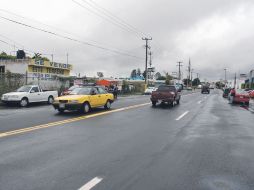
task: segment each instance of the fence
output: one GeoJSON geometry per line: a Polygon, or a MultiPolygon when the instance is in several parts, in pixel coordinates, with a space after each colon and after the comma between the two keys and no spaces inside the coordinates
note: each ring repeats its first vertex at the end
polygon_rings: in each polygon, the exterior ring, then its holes
{"type": "Polygon", "coordinates": [[[50,90],[56,90],[60,92],[64,89],[69,87],[72,79],[66,78],[53,78],[45,80],[45,79],[37,77],[30,77],[25,74],[19,74],[8,72],[4,73],[0,73],[0,96],[5,93],[17,90],[20,86],[28,84],[29,85],[39,85],[43,88],[41,89],[50,90]]]}
{"type": "Polygon", "coordinates": [[[16,90],[18,88],[26,83],[26,76],[22,74],[6,73],[0,73],[0,95],[2,95],[4,93],[16,90]]]}

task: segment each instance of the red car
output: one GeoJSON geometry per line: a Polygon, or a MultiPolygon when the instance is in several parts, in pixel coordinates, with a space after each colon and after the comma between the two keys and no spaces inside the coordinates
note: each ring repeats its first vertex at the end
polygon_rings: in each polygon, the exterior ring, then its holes
{"type": "Polygon", "coordinates": [[[232,103],[244,103],[245,105],[249,105],[250,97],[248,93],[248,92],[245,91],[241,89],[235,89],[237,90],[232,89],[230,92],[229,97],[229,102],[232,103]]]}
{"type": "Polygon", "coordinates": [[[248,90],[248,93],[250,97],[250,98],[254,98],[254,90],[250,90],[249,92],[248,90]]]}

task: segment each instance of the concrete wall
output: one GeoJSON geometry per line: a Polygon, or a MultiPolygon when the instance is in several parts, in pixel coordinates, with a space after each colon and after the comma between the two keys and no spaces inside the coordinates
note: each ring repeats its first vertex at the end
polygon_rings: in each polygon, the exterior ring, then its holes
{"type": "Polygon", "coordinates": [[[28,66],[28,60],[0,60],[0,66],[5,66],[5,71],[9,70],[10,72],[14,73],[25,74],[27,70],[28,66]]]}

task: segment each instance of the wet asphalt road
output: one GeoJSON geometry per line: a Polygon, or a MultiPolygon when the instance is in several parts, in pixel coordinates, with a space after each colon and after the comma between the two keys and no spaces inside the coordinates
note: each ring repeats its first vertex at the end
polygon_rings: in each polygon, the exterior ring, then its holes
{"type": "MultiPolygon", "coordinates": [[[[221,97],[221,91],[214,90],[210,95],[203,95],[199,93],[183,96],[181,104],[174,107],[160,106],[153,108],[149,105],[145,105],[77,121],[61,124],[57,126],[5,137],[0,137],[0,190],[43,190],[47,189],[76,190],[83,186],[85,190],[89,186],[96,190],[215,190],[254,190],[254,115],[246,109],[238,105],[234,106],[229,105],[226,100],[221,97]]],[[[34,106],[26,109],[6,109],[0,110],[0,133],[47,123],[80,116],[78,113],[69,113],[62,115],[57,114],[50,106],[34,106]]],[[[119,99],[114,105],[113,109],[123,108],[128,106],[137,105],[149,102],[149,96],[138,96],[119,99]]],[[[97,109],[90,114],[96,114],[105,111],[101,109],[97,109]]]]}

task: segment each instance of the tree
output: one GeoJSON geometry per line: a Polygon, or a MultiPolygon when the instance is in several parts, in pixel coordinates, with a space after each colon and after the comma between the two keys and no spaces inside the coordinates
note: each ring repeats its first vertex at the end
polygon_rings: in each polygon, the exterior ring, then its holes
{"type": "Polygon", "coordinates": [[[104,76],[103,72],[97,72],[97,76],[100,78],[103,78],[104,76]]]}
{"type": "Polygon", "coordinates": [[[166,77],[165,76],[161,76],[156,79],[158,80],[166,80],[166,77]]]}
{"type": "Polygon", "coordinates": [[[167,73],[169,72],[164,73],[166,74],[166,78],[165,82],[168,86],[173,78],[172,76],[167,73]]]}
{"type": "Polygon", "coordinates": [[[46,57],[42,57],[40,53],[34,53],[34,57],[33,55],[32,59],[40,59],[44,61],[48,61],[50,60],[46,57]]]}
{"type": "Polygon", "coordinates": [[[145,79],[146,77],[146,72],[145,70],[142,74],[145,79]]]}
{"type": "Polygon", "coordinates": [[[7,53],[6,52],[2,52],[0,55],[3,56],[7,56],[7,53]]]}
{"type": "Polygon", "coordinates": [[[195,78],[192,82],[192,86],[196,86],[200,85],[200,81],[199,78],[195,78]]]}
{"type": "Polygon", "coordinates": [[[189,79],[183,79],[184,86],[185,85],[192,83],[191,82],[191,80],[189,79]]]}
{"type": "Polygon", "coordinates": [[[137,75],[139,78],[141,75],[141,71],[139,67],[137,70],[136,76],[137,75]]]}
{"type": "Polygon", "coordinates": [[[133,69],[131,73],[131,77],[130,75],[131,78],[136,78],[137,77],[137,73],[136,69],[133,69]]]}
{"type": "Polygon", "coordinates": [[[157,72],[154,76],[156,80],[160,80],[161,79],[157,79],[159,78],[163,75],[160,74],[160,72],[157,72]]]}

